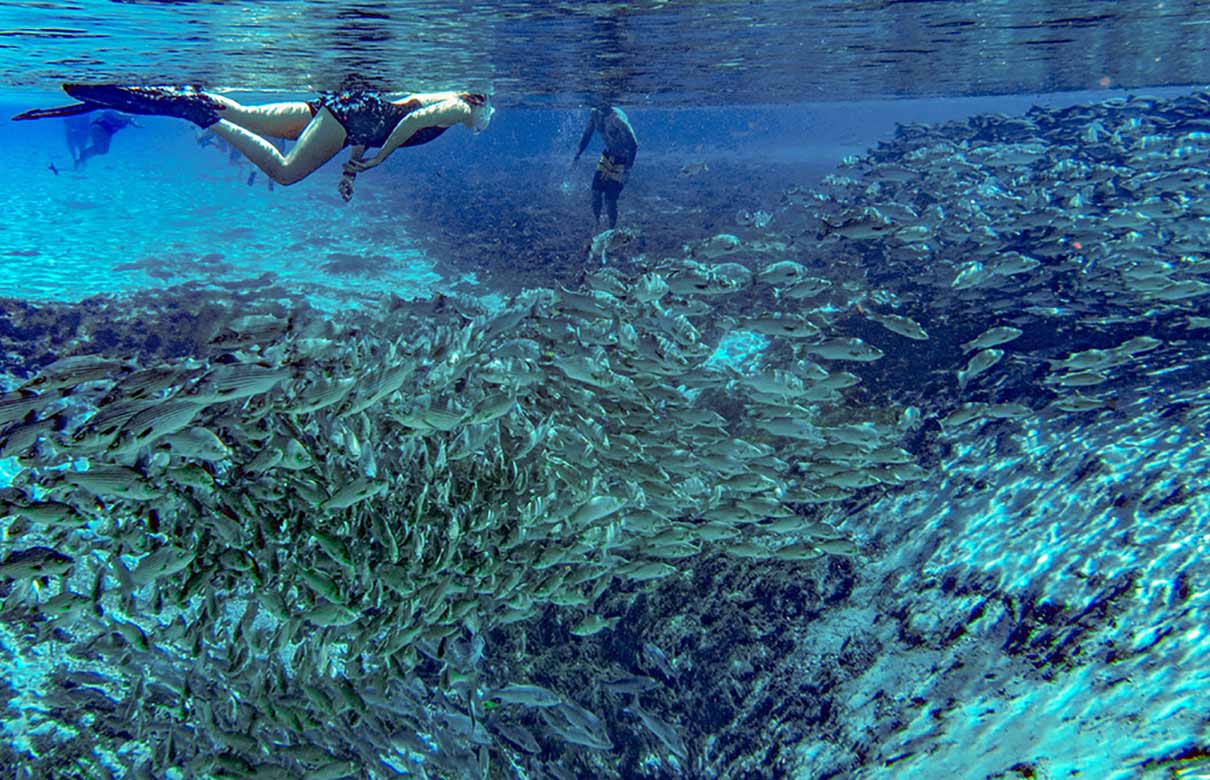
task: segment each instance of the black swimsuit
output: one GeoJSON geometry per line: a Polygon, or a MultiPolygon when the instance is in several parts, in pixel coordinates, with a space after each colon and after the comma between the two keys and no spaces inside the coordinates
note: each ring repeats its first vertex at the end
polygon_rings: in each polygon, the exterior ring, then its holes
{"type": "MultiPolygon", "coordinates": [[[[322,108],[327,108],[345,129],[347,134],[346,145],[363,145],[369,147],[382,147],[400,120],[422,106],[418,100],[412,100],[402,104],[393,103],[375,92],[360,90],[347,90],[341,92],[321,94],[316,100],[307,102],[313,116],[322,108]]],[[[429,142],[441,135],[447,128],[434,126],[419,129],[401,145],[414,146],[429,142]]]]}

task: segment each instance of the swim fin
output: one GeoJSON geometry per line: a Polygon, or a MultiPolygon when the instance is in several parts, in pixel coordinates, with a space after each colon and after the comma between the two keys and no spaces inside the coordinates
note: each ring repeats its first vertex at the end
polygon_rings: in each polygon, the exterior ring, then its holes
{"type": "Polygon", "coordinates": [[[80,100],[98,104],[126,113],[170,116],[185,119],[205,128],[219,121],[217,110],[223,106],[211,97],[194,87],[156,86],[128,86],[109,84],[82,84],[66,83],[61,86],[67,94],[80,100]]]}
{"type": "Polygon", "coordinates": [[[39,119],[71,116],[90,112],[96,110],[105,108],[105,106],[90,102],[79,103],[50,108],[31,109],[20,113],[10,118],[14,121],[18,121],[39,119]]]}

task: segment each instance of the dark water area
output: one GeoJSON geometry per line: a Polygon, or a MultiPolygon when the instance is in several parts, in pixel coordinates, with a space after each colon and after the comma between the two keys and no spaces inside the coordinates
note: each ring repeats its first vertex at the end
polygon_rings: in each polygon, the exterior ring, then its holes
{"type": "MultiPolygon", "coordinates": [[[[539,285],[573,284],[595,265],[589,251],[592,237],[596,234],[588,189],[582,183],[572,192],[551,186],[551,180],[479,165],[472,170],[452,172],[406,185],[397,207],[408,211],[408,225],[422,237],[422,243],[433,255],[442,258],[441,267],[449,278],[473,271],[489,286],[508,293],[539,285]],[[467,196],[445,186],[446,180],[456,177],[476,194],[467,196]]],[[[746,232],[736,216],[749,210],[732,207],[736,204],[763,204],[770,210],[777,202],[769,195],[804,182],[819,181],[829,169],[827,164],[743,162],[712,158],[708,173],[686,175],[678,159],[645,159],[640,160],[620,200],[619,225],[642,233],[636,249],[655,257],[678,253],[682,245],[705,234],[746,232]]],[[[581,161],[578,170],[580,180],[595,163],[595,158],[581,161]]],[[[396,208],[388,198],[385,208],[396,208]]]]}

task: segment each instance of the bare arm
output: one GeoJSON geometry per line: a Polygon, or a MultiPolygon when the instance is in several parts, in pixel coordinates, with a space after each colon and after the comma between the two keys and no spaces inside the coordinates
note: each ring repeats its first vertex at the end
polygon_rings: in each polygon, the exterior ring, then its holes
{"type": "Polygon", "coordinates": [[[628,166],[633,165],[637,154],[637,139],[628,122],[626,125],[627,130],[625,148],[626,146],[626,157],[628,166]]]}
{"type": "Polygon", "coordinates": [[[587,125],[580,139],[574,160],[578,160],[590,141],[596,127],[596,111],[594,110],[591,114],[587,125]]]}
{"type": "Polygon", "coordinates": [[[411,112],[399,121],[375,157],[362,162],[362,169],[380,164],[396,149],[402,145],[418,131],[427,127],[448,127],[461,123],[469,124],[472,120],[471,107],[464,101],[457,98],[450,98],[424,107],[411,112]]]}
{"type": "MultiPolygon", "coordinates": [[[[362,159],[367,147],[364,145],[354,145],[350,147],[350,153],[348,162],[356,162],[362,160],[362,159]]],[[[351,172],[348,169],[349,167],[346,162],[345,168],[347,173],[351,172]]]]}

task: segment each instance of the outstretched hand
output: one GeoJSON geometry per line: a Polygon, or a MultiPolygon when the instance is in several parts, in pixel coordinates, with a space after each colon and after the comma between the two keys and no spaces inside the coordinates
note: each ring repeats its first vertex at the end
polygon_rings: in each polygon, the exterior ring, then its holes
{"type": "Polygon", "coordinates": [[[338,185],[338,191],[342,199],[346,203],[350,201],[353,195],[355,176],[346,173],[341,179],[338,185]]]}

